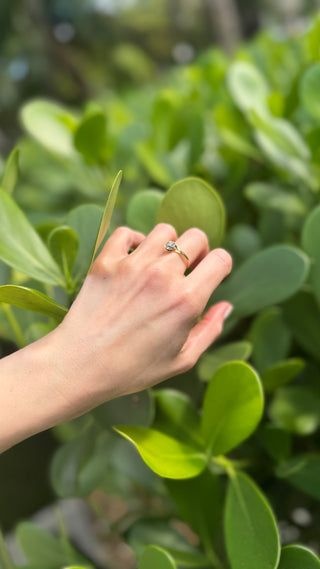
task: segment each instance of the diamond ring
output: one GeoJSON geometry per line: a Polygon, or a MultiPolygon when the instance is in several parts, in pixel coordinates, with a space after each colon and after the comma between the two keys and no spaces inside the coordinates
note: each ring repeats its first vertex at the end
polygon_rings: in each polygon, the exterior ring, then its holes
{"type": "Polygon", "coordinates": [[[169,252],[175,252],[181,256],[186,263],[187,267],[187,269],[190,265],[190,261],[188,257],[180,248],[175,241],[168,241],[164,246],[165,250],[169,252]]]}

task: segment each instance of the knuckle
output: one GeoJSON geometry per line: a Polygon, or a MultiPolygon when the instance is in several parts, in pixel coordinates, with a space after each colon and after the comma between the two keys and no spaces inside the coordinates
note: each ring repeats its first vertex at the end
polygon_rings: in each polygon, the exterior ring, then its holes
{"type": "Polygon", "coordinates": [[[185,351],[185,352],[181,354],[181,358],[178,365],[178,369],[177,373],[184,373],[188,371],[193,368],[196,363],[198,359],[198,358],[193,352],[189,351],[185,351]]]}
{"type": "Polygon", "coordinates": [[[113,235],[118,238],[125,236],[131,233],[132,231],[129,227],[125,226],[119,226],[113,231],[113,235]]]}
{"type": "Polygon", "coordinates": [[[195,227],[192,228],[188,230],[188,232],[192,238],[196,239],[201,243],[209,247],[209,243],[208,238],[205,232],[199,228],[195,227]]]}
{"type": "Polygon", "coordinates": [[[176,231],[173,225],[169,224],[170,223],[160,222],[162,223],[158,223],[155,227],[155,229],[162,231],[172,232],[176,233],[176,231]]]}
{"type": "Polygon", "coordinates": [[[220,248],[218,248],[214,250],[214,253],[217,258],[218,257],[221,263],[225,268],[228,275],[231,272],[232,268],[232,258],[230,254],[224,249],[220,248]]]}
{"type": "Polygon", "coordinates": [[[148,266],[145,272],[145,277],[148,285],[152,288],[160,289],[166,287],[168,282],[168,276],[165,271],[163,264],[158,262],[148,266]]]}
{"type": "Polygon", "coordinates": [[[195,293],[189,288],[185,288],[184,290],[179,293],[179,303],[182,307],[187,316],[194,318],[198,316],[199,310],[197,298],[195,293]]]}

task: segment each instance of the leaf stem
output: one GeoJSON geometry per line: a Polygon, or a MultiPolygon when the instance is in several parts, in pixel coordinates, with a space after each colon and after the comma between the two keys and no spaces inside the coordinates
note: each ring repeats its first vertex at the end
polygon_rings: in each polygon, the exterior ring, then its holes
{"type": "Polygon", "coordinates": [[[21,328],[9,305],[5,303],[1,303],[1,306],[14,333],[17,341],[18,347],[24,347],[26,344],[24,336],[21,328]]]}

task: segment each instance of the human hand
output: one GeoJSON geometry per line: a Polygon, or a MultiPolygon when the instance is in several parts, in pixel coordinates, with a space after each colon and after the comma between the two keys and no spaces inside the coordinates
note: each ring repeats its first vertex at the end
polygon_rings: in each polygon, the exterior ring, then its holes
{"type": "Polygon", "coordinates": [[[174,227],[159,223],[147,237],[126,227],[116,229],[93,264],[78,296],[64,320],[53,333],[55,348],[59,354],[59,391],[67,402],[72,413],[80,414],[109,399],[142,390],[170,377],[189,370],[202,354],[221,332],[224,320],[229,314],[232,308],[228,302],[222,302],[210,308],[200,321],[198,321],[213,291],[230,272],[232,263],[230,255],[224,249],[216,249],[210,252],[207,239],[204,233],[197,229],[190,229],[178,238],[174,227]],[[178,246],[189,256],[191,272],[185,277],[186,263],[182,256],[165,251],[164,245],[168,240],[177,241],[178,246]]]}

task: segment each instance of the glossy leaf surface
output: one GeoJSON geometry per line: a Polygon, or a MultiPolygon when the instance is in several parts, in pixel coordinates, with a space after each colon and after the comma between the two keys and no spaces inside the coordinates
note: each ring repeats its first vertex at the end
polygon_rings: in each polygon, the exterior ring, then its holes
{"type": "Polygon", "coordinates": [[[197,227],[203,230],[208,237],[211,248],[217,247],[221,241],[224,232],[225,222],[225,212],[223,203],[218,193],[207,183],[197,178],[190,177],[175,183],[170,188],[165,194],[160,206],[157,218],[157,222],[164,222],[172,224],[176,229],[179,235],[188,229],[193,227],[197,227]]]}
{"type": "Polygon", "coordinates": [[[168,478],[182,479],[196,476],[206,467],[206,457],[203,450],[184,443],[157,430],[138,427],[116,426],[115,430],[129,440],[135,445],[143,459],[150,468],[159,475],[168,478]]]}
{"type": "Polygon", "coordinates": [[[59,304],[53,299],[35,290],[15,285],[4,285],[0,287],[0,303],[3,302],[28,310],[40,313],[53,318],[59,321],[63,319],[68,310],[59,304]]]}
{"type": "Polygon", "coordinates": [[[250,342],[244,341],[240,341],[227,344],[215,349],[211,352],[204,353],[202,357],[201,357],[197,366],[197,370],[199,377],[202,381],[210,381],[214,373],[224,364],[234,360],[241,361],[246,361],[251,355],[252,346],[250,342]]]}
{"type": "Polygon", "coordinates": [[[262,373],[261,378],[264,389],[267,392],[271,392],[293,380],[303,369],[306,363],[300,358],[292,358],[285,361],[276,364],[262,373]]]}
{"type": "Polygon", "coordinates": [[[97,236],[97,229],[100,225],[103,213],[103,209],[100,207],[92,204],[79,206],[70,211],[66,218],[66,224],[72,228],[77,234],[79,238],[79,246],[77,255],[72,270],[72,275],[75,281],[81,281],[85,276],[90,266],[97,236]]]}
{"type": "Polygon", "coordinates": [[[96,109],[96,110],[88,112],[77,127],[74,133],[74,146],[89,162],[98,162],[103,160],[106,150],[107,142],[106,119],[104,112],[102,110],[96,109]]]}
{"type": "Polygon", "coordinates": [[[230,301],[235,307],[233,316],[243,317],[248,316],[266,307],[283,301],[297,292],[306,279],[309,268],[309,261],[306,255],[297,248],[287,245],[276,245],[258,253],[244,262],[229,278],[226,283],[222,284],[213,296],[214,300],[224,299],[230,301]]]}
{"type": "Polygon", "coordinates": [[[228,86],[234,100],[240,109],[244,111],[247,111],[252,108],[256,108],[265,104],[269,90],[267,83],[264,77],[256,67],[249,62],[237,61],[230,67],[228,75],[228,86]]]}
{"type": "Polygon", "coordinates": [[[2,178],[0,185],[8,194],[12,194],[16,185],[19,173],[19,157],[20,151],[18,147],[15,147],[11,152],[8,158],[7,158],[2,178]]]}
{"type": "Polygon", "coordinates": [[[71,228],[67,226],[61,226],[53,229],[48,236],[48,245],[52,255],[63,271],[66,276],[69,276],[77,254],[79,245],[79,239],[77,233],[71,228]]]}
{"type": "Polygon", "coordinates": [[[73,143],[73,131],[76,127],[77,123],[77,118],[65,108],[57,104],[47,100],[41,99],[37,99],[29,102],[24,105],[21,111],[21,118],[24,127],[33,138],[48,150],[57,154],[67,157],[73,157],[76,153],[73,143]]]}
{"type": "Polygon", "coordinates": [[[12,199],[4,190],[0,189],[0,259],[10,266],[31,277],[42,282],[57,285],[64,285],[64,278],[58,266],[35,230],[21,210],[12,199]]]}
{"type": "Polygon", "coordinates": [[[270,307],[259,313],[254,320],[249,332],[248,338],[253,344],[252,360],[254,365],[261,373],[285,359],[288,355],[290,350],[292,339],[292,335],[289,328],[284,320],[282,312],[278,307],[270,307]]]}
{"type": "Polygon", "coordinates": [[[122,177],[122,171],[119,171],[112,185],[107,201],[103,214],[99,228],[96,240],[93,253],[92,258],[93,259],[95,255],[103,241],[105,237],[110,224],[111,219],[119,189],[122,177]]]}
{"type": "Polygon", "coordinates": [[[148,234],[153,228],[155,226],[159,208],[164,196],[164,192],[156,189],[147,189],[138,192],[131,198],[126,211],[126,221],[128,226],[143,233],[148,234]]]}
{"type": "Polygon", "coordinates": [[[279,564],[278,569],[320,569],[320,559],[310,550],[300,545],[288,545],[290,546],[283,547],[281,551],[280,563],[279,564]]]}
{"type": "Polygon", "coordinates": [[[150,569],[152,566],[152,569],[178,569],[171,555],[167,552],[161,548],[156,546],[148,546],[142,556],[139,562],[138,569],[150,569]]]}
{"type": "Polygon", "coordinates": [[[203,405],[202,424],[202,434],[208,451],[215,456],[226,453],[249,437],[255,429],[261,418],[263,410],[263,395],[261,383],[255,371],[248,365],[242,362],[230,362],[219,368],[211,380],[206,391],[203,405]]]}
{"type": "Polygon", "coordinates": [[[232,569],[258,569],[277,569],[280,551],[279,537],[275,518],[270,506],[266,499],[251,479],[243,473],[239,472],[234,474],[229,482],[226,501],[224,523],[227,553],[232,569]]]}
{"type": "Polygon", "coordinates": [[[320,359],[320,309],[312,294],[305,291],[301,291],[296,296],[285,303],[283,312],[285,320],[298,344],[304,349],[306,353],[310,355],[319,361],[320,359]]]}
{"type": "Polygon", "coordinates": [[[200,416],[195,406],[187,395],[180,391],[169,389],[160,389],[155,393],[156,413],[155,420],[153,426],[156,429],[166,433],[171,436],[185,442],[202,446],[202,441],[200,431],[200,416]]]}

